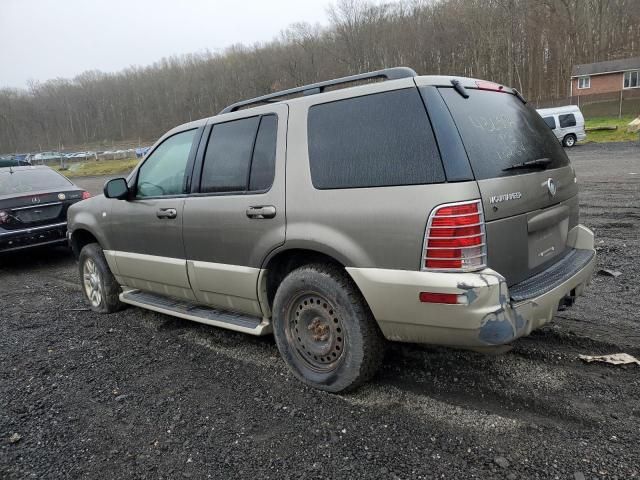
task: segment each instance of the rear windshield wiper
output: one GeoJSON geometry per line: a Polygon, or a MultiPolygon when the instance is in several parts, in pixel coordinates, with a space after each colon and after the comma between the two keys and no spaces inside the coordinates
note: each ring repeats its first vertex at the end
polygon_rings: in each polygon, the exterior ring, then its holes
{"type": "Polygon", "coordinates": [[[547,167],[553,161],[549,158],[544,158],[536,159],[512,165],[508,167],[502,169],[502,171],[514,170],[515,169],[537,168],[541,168],[543,169],[547,167]]]}

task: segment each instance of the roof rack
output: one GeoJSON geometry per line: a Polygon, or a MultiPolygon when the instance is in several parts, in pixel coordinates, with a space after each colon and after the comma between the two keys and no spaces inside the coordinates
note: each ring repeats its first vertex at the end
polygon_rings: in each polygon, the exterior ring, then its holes
{"type": "Polygon", "coordinates": [[[227,113],[236,111],[243,107],[254,104],[274,102],[291,95],[301,93],[306,96],[315,94],[322,93],[326,87],[350,83],[375,78],[383,78],[387,80],[392,80],[417,76],[417,74],[413,69],[406,67],[395,67],[376,71],[344,77],[293,88],[238,102],[232,104],[223,109],[220,113],[227,113]]]}

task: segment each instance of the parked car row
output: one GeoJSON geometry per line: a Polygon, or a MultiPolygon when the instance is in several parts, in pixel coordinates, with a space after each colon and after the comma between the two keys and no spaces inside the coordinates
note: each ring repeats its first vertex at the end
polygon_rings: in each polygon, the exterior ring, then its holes
{"type": "Polygon", "coordinates": [[[53,151],[48,151],[35,153],[17,154],[10,154],[0,155],[0,167],[3,163],[17,165],[18,163],[11,162],[18,162],[22,165],[51,163],[68,159],[76,160],[83,159],[109,159],[130,158],[134,157],[141,158],[149,151],[150,146],[133,148],[98,151],[61,152],[53,151]]]}

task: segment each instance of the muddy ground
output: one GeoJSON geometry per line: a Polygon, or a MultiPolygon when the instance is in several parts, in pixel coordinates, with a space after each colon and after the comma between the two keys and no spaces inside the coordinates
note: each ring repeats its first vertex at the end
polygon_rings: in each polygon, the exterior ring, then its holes
{"type": "MultiPolygon", "coordinates": [[[[514,344],[510,353],[494,356],[415,345],[392,345],[379,376],[352,395],[333,395],[312,390],[295,381],[279,357],[273,339],[251,337],[134,308],[105,317],[84,309],[74,259],[63,249],[0,257],[0,478],[388,478],[494,478],[627,479],[640,477],[640,365],[614,366],[583,363],[577,355],[625,352],[640,357],[640,144],[578,146],[570,152],[582,186],[582,221],[596,230],[599,267],[622,271],[619,277],[598,276],[574,308],[559,313],[553,324],[514,344]]],[[[103,180],[94,178],[87,187],[99,191],[103,180]]]]}

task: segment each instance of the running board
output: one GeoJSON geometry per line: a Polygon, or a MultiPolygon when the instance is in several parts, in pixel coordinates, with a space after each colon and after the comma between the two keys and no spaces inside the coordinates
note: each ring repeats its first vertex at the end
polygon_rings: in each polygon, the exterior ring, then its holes
{"type": "Polygon", "coordinates": [[[161,313],[218,327],[258,336],[268,334],[272,332],[271,324],[268,319],[255,316],[207,307],[186,301],[138,290],[127,290],[119,295],[119,299],[124,303],[151,310],[161,313]]]}

